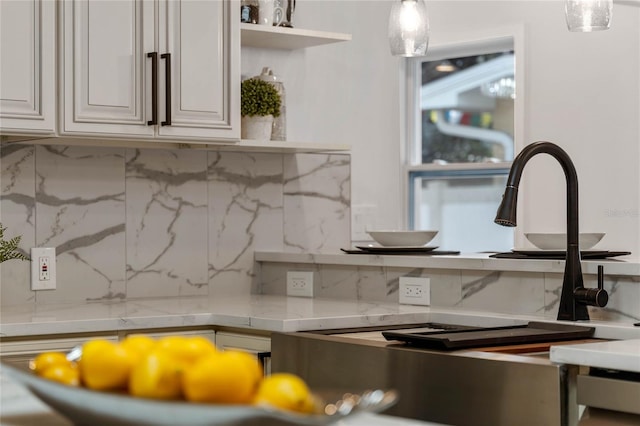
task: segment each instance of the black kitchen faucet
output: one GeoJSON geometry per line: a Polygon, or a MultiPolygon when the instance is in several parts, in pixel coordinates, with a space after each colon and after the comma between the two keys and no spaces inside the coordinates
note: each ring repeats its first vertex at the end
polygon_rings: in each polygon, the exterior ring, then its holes
{"type": "Polygon", "coordinates": [[[568,154],[558,146],[550,142],[540,141],[528,145],[517,155],[512,164],[502,201],[496,214],[495,223],[505,226],[516,227],[517,192],[523,170],[527,162],[535,155],[541,153],[546,153],[554,157],[561,164],[566,178],[567,216],[567,238],[565,269],[557,320],[589,320],[587,305],[602,307],[606,306],[608,299],[608,294],[603,288],[603,267],[598,265],[598,288],[584,288],[579,245],[578,196],[578,182],[576,170],[568,154]]]}

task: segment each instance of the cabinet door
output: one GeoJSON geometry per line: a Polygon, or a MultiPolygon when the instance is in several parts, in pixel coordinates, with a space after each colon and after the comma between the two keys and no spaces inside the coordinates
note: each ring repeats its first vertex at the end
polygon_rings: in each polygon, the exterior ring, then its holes
{"type": "Polygon", "coordinates": [[[197,139],[208,138],[240,140],[239,85],[240,66],[239,3],[233,0],[166,0],[160,2],[159,21],[159,49],[162,54],[170,53],[170,57],[160,60],[160,121],[166,121],[170,116],[170,125],[160,125],[158,132],[160,137],[197,139]],[[170,67],[169,86],[165,65],[168,60],[170,67]]]}
{"type": "Polygon", "coordinates": [[[55,54],[56,50],[55,23],[55,2],[31,0],[32,1],[0,1],[0,132],[5,133],[53,133],[55,129],[55,54]]]}
{"type": "Polygon", "coordinates": [[[52,351],[59,352],[67,352],[77,346],[82,345],[88,341],[94,339],[102,339],[117,342],[117,336],[114,334],[109,334],[101,335],[91,334],[86,336],[64,337],[54,337],[30,340],[3,341],[0,345],[0,359],[21,365],[28,365],[29,361],[35,357],[39,353],[52,351]]]}
{"type": "Polygon", "coordinates": [[[154,2],[145,0],[66,0],[61,3],[62,44],[64,53],[63,82],[61,91],[63,116],[61,134],[97,134],[101,136],[119,135],[154,136],[155,126],[147,124],[151,114],[151,59],[146,57],[148,52],[153,52],[155,39],[154,28],[154,2]]]}
{"type": "Polygon", "coordinates": [[[256,356],[263,368],[264,375],[271,375],[271,339],[268,337],[226,332],[216,332],[216,344],[219,349],[238,350],[250,353],[256,356]]]}

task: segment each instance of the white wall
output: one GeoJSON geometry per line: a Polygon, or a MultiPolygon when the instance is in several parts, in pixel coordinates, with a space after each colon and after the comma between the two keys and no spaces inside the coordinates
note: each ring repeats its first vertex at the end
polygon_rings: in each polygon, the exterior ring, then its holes
{"type": "Polygon", "coordinates": [[[263,66],[271,66],[276,74],[281,75],[286,88],[288,140],[345,143],[352,146],[352,205],[372,204],[377,206],[376,222],[379,226],[393,228],[402,225],[401,183],[400,179],[399,70],[400,59],[389,55],[387,36],[387,23],[390,6],[389,1],[332,1],[298,0],[293,22],[299,28],[352,34],[352,41],[293,51],[242,48],[242,77],[257,75],[263,66]]]}
{"type": "MultiPolygon", "coordinates": [[[[640,259],[640,8],[616,3],[611,30],[597,33],[571,33],[566,30],[563,1],[428,1],[432,33],[431,46],[458,40],[466,34],[521,24],[525,31],[526,85],[518,91],[525,99],[524,140],[518,140],[516,150],[536,140],[548,140],[561,145],[574,160],[580,183],[581,229],[608,233],[600,246],[609,249],[634,251],[633,258],[640,259]]],[[[269,65],[283,77],[287,91],[288,124],[289,140],[349,143],[352,147],[352,205],[377,205],[376,226],[386,228],[404,224],[401,187],[400,59],[389,56],[386,37],[387,19],[391,1],[337,1],[299,0],[293,23],[298,27],[354,34],[352,41],[298,51],[243,49],[243,75],[257,75],[263,65],[269,65]]],[[[565,184],[561,168],[548,156],[538,156],[525,169],[520,196],[521,220],[517,229],[517,245],[522,244],[522,232],[565,231],[565,184]]]]}

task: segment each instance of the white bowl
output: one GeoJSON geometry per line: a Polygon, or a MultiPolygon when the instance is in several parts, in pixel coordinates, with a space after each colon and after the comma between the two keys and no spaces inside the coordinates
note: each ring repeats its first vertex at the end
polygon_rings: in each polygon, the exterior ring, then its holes
{"type": "Polygon", "coordinates": [[[421,230],[411,231],[393,231],[368,231],[369,235],[382,246],[424,246],[429,242],[437,235],[438,231],[421,230]]]}
{"type": "MultiPolygon", "coordinates": [[[[567,233],[525,233],[526,238],[539,249],[550,250],[566,250],[567,237],[567,233]]],[[[590,249],[594,246],[604,237],[605,233],[579,233],[579,246],[580,250],[586,250],[590,249]]]]}

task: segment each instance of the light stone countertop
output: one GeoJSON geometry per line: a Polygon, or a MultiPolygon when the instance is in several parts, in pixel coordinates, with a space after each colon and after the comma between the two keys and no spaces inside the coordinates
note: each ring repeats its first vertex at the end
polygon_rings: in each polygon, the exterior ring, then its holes
{"type": "MultiPolygon", "coordinates": [[[[430,322],[487,327],[523,324],[529,321],[554,321],[520,315],[499,314],[488,312],[477,312],[451,308],[437,308],[382,302],[349,301],[333,299],[290,297],[273,295],[244,295],[203,298],[199,297],[144,299],[122,302],[89,302],[85,304],[62,304],[4,307],[0,311],[0,337],[19,337],[76,333],[107,332],[158,328],[219,326],[264,331],[287,332],[426,323],[430,322]]],[[[583,322],[564,322],[568,324],[588,325],[597,328],[594,337],[606,339],[640,339],[640,327],[635,327],[630,323],[615,323],[592,320],[583,322]]]]}
{"type": "Polygon", "coordinates": [[[429,308],[422,306],[400,305],[395,303],[353,301],[330,299],[293,297],[269,295],[244,295],[234,296],[143,299],[123,302],[89,302],[85,304],[59,304],[24,306],[4,306],[0,313],[0,337],[14,337],[53,334],[130,330],[150,328],[191,327],[204,326],[224,326],[259,330],[288,332],[293,331],[422,323],[429,321],[429,308]]]}
{"type": "Polygon", "coordinates": [[[579,365],[640,373],[640,339],[634,339],[632,340],[624,340],[582,344],[557,346],[551,347],[550,356],[550,361],[559,363],[579,365]]]}
{"type": "MultiPolygon", "coordinates": [[[[554,273],[563,274],[565,265],[565,260],[529,259],[499,259],[489,257],[490,253],[462,253],[458,255],[397,255],[326,253],[300,253],[256,251],[253,258],[259,262],[272,262],[314,264],[326,264],[360,266],[403,267],[415,267],[441,269],[472,270],[531,272],[554,273]]],[[[582,260],[582,273],[587,274],[597,274],[597,265],[604,265],[605,274],[624,276],[640,276],[640,263],[632,260],[620,260],[626,257],[597,260],[582,260]]]]}

